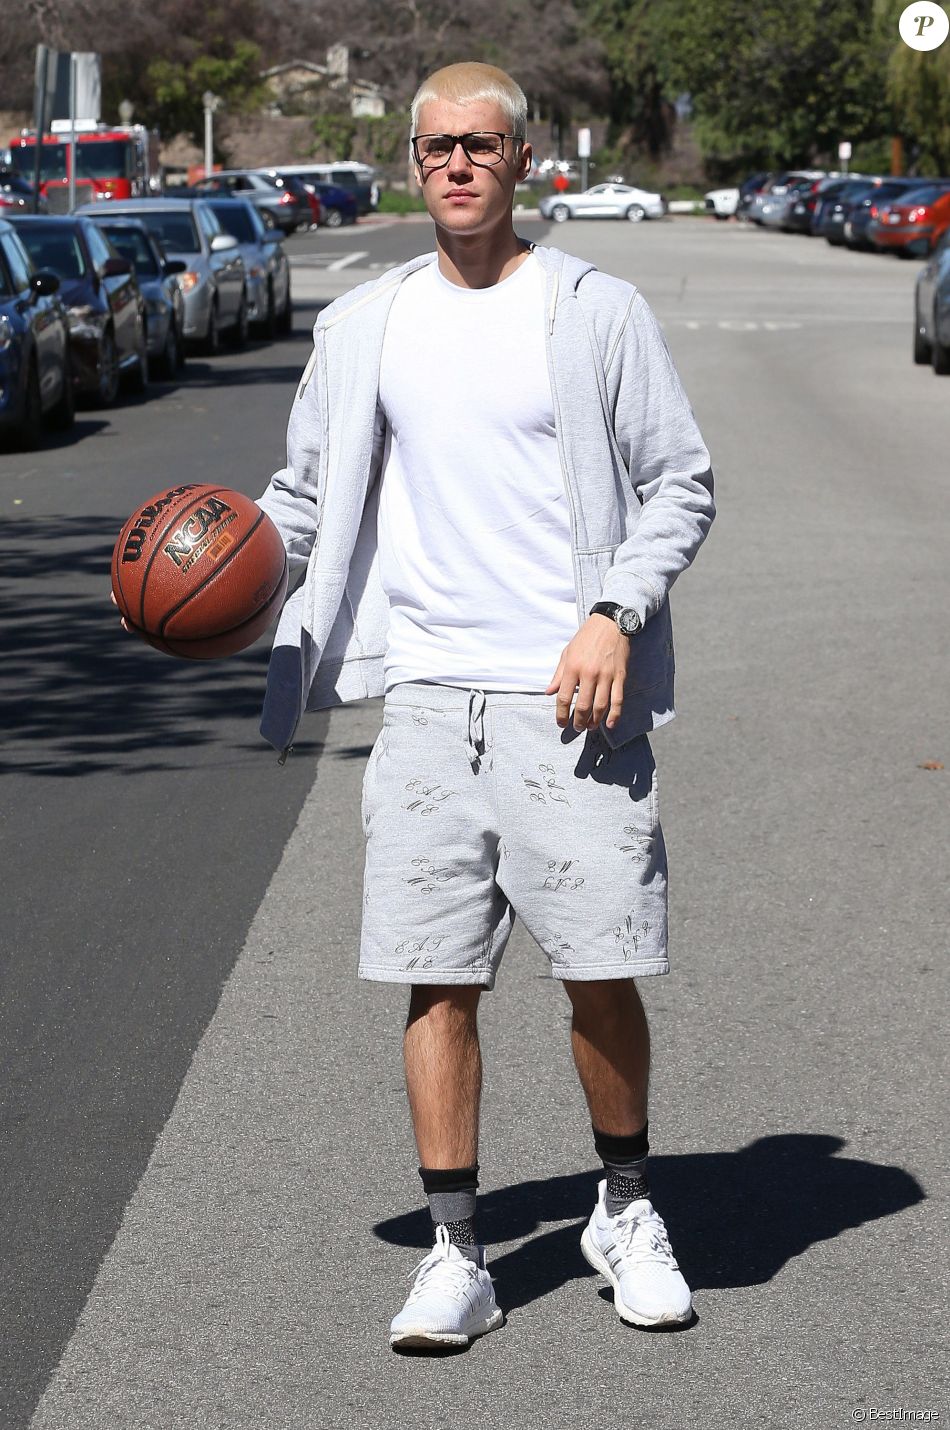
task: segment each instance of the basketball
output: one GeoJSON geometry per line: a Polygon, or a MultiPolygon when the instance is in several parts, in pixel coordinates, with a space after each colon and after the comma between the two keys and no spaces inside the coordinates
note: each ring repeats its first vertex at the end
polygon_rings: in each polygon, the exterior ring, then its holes
{"type": "Polygon", "coordinates": [[[202,660],[228,656],[248,647],[264,632],[282,604],[287,589],[288,571],[283,543],[274,522],[249,497],[220,486],[192,483],[175,486],[152,497],[132,514],[119,534],[112,556],[112,588],[118,608],[131,629],[153,647],[171,655],[202,660]]]}

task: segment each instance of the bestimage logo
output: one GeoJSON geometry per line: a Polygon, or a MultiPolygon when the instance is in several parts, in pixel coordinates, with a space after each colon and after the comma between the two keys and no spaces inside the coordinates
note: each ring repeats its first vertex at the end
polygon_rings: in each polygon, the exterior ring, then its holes
{"type": "Polygon", "coordinates": [[[196,489],[199,484],[193,483],[171,489],[142,508],[134,526],[130,531],[123,546],[122,564],[132,563],[139,560],[146,541],[148,532],[162,512],[184,495],[196,489]]]}
{"type": "Polygon", "coordinates": [[[224,529],[237,519],[237,513],[226,502],[211,496],[205,503],[187,517],[178,530],[173,532],[163,547],[163,552],[182,571],[186,571],[203,553],[209,552],[215,560],[234,539],[224,529]]]}

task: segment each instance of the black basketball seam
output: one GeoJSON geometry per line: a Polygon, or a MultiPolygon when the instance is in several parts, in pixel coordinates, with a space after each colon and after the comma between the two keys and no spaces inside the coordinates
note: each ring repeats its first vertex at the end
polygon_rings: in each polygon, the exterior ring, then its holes
{"type": "Polygon", "coordinates": [[[169,515],[169,519],[148,560],[142,579],[140,591],[140,615],[139,624],[141,628],[145,630],[144,611],[147,583],[152,565],[168,533],[168,529],[176,522],[181,520],[184,514],[190,511],[193,506],[199,505],[210,497],[220,492],[225,492],[231,490],[226,488],[210,488],[190,501],[177,513],[169,515]]]}
{"type": "MultiPolygon", "coordinates": [[[[221,572],[225,570],[230,562],[251,537],[265,519],[266,513],[261,510],[253,525],[215,569],[210,572],[208,576],[162,618],[158,632],[159,636],[164,639],[166,626],[170,620],[200,593],[206,589],[221,572]]],[[[286,565],[286,552],[284,558],[286,565]]],[[[249,615],[248,620],[253,618],[249,615]]]]}
{"type": "MultiPolygon", "coordinates": [[[[276,602],[282,583],[282,579],[266,603],[251,615],[236,625],[212,636],[191,638],[177,637],[161,637],[171,654],[181,655],[180,651],[174,649],[172,644],[185,647],[201,642],[220,639],[235,633],[256,620],[276,602]]],[[[285,554],[285,572],[287,564],[285,554]]],[[[212,659],[221,657],[206,657],[212,659]]]]}
{"type": "Polygon", "coordinates": [[[117,603],[121,616],[127,621],[131,621],[130,612],[121,581],[121,568],[119,560],[119,542],[118,539],[113,550],[112,563],[112,589],[117,598],[117,603]]]}

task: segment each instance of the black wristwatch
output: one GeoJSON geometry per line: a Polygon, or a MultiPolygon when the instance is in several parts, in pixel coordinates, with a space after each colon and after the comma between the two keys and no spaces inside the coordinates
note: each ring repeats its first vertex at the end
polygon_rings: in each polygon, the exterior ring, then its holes
{"type": "Polygon", "coordinates": [[[594,604],[589,611],[589,615],[602,614],[614,619],[622,633],[631,636],[640,631],[642,627],[642,621],[634,608],[624,607],[618,602],[601,601],[594,604]]]}

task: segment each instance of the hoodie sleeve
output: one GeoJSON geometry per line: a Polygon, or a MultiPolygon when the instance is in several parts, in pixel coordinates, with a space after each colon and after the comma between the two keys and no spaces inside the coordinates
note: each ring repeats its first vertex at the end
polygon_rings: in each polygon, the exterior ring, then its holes
{"type": "Polygon", "coordinates": [[[317,352],[314,348],[294,398],[287,430],[286,449],[286,465],[275,473],[257,503],[276,524],[287,552],[291,586],[306,566],[317,535],[320,508],[318,494],[323,436],[323,422],[319,391],[321,376],[317,369],[317,352]]]}
{"type": "Polygon", "coordinates": [[[639,290],[631,299],[626,321],[607,367],[606,377],[617,443],[641,508],[635,530],[617,549],[603,582],[602,597],[635,608],[644,622],[659,610],[677,576],[692,562],[709,529],[715,514],[711,461],[657,319],[639,290]]]}

